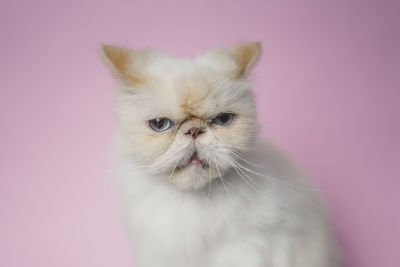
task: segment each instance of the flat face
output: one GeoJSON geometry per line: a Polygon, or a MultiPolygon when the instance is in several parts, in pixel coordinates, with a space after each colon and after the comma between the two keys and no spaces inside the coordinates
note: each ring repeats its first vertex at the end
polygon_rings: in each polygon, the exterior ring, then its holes
{"type": "Polygon", "coordinates": [[[208,55],[192,60],[177,60],[159,54],[152,55],[146,52],[146,59],[134,59],[128,64],[119,57],[117,62],[124,62],[124,67],[119,69],[127,81],[118,94],[116,107],[122,133],[129,139],[129,149],[135,163],[143,167],[144,171],[166,178],[181,188],[188,189],[194,189],[201,188],[211,180],[219,177],[234,164],[236,155],[240,154],[241,150],[246,149],[255,131],[254,106],[248,83],[243,79],[235,77],[237,64],[228,56],[208,55]]]}

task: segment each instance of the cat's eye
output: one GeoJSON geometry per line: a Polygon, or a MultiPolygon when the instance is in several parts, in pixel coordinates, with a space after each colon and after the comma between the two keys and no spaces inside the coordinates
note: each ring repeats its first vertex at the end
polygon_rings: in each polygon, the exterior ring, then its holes
{"type": "Polygon", "coordinates": [[[149,126],[154,130],[158,132],[162,132],[167,130],[173,126],[173,122],[167,118],[156,118],[149,121],[149,126]]]}
{"type": "Polygon", "coordinates": [[[227,126],[231,124],[235,116],[234,114],[230,113],[219,113],[213,120],[212,118],[212,123],[221,126],[227,126]]]}

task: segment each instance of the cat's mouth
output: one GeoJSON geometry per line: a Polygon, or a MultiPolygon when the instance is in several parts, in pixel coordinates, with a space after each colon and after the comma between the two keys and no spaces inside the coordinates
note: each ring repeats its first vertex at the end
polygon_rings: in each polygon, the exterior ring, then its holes
{"type": "Polygon", "coordinates": [[[207,162],[200,158],[196,150],[189,158],[188,160],[176,168],[178,169],[178,170],[191,167],[198,167],[207,168],[208,166],[207,162]]]}
{"type": "Polygon", "coordinates": [[[198,154],[196,150],[190,158],[188,162],[189,165],[199,165],[199,164],[203,166],[204,165],[205,165],[204,161],[198,157],[198,154]]]}

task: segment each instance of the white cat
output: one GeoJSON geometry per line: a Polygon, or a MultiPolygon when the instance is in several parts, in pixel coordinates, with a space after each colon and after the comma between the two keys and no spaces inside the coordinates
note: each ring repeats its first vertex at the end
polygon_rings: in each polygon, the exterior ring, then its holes
{"type": "Polygon", "coordinates": [[[286,158],[271,147],[256,140],[255,108],[249,83],[245,78],[259,57],[261,50],[260,43],[248,43],[228,49],[220,48],[212,50],[194,59],[175,59],[151,50],[134,51],[112,46],[102,46],[103,57],[119,83],[116,99],[116,111],[119,125],[117,146],[118,158],[116,171],[121,191],[123,211],[133,242],[136,267],[339,267],[336,247],[316,198],[299,173],[286,158]]]}

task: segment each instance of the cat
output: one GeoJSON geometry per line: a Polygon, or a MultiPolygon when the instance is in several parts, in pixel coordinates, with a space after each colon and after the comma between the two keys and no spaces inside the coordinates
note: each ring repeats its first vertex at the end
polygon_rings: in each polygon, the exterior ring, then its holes
{"type": "Polygon", "coordinates": [[[151,50],[131,50],[116,46],[102,45],[102,56],[118,85],[115,100],[115,108],[118,126],[116,146],[117,157],[115,172],[121,196],[122,211],[127,228],[133,242],[135,266],[142,267],[339,267],[339,260],[336,244],[315,193],[303,178],[302,174],[282,153],[266,142],[261,142],[257,136],[254,102],[248,75],[260,56],[261,43],[244,43],[230,48],[219,48],[213,49],[194,59],[175,59],[163,53],[151,50]]]}

